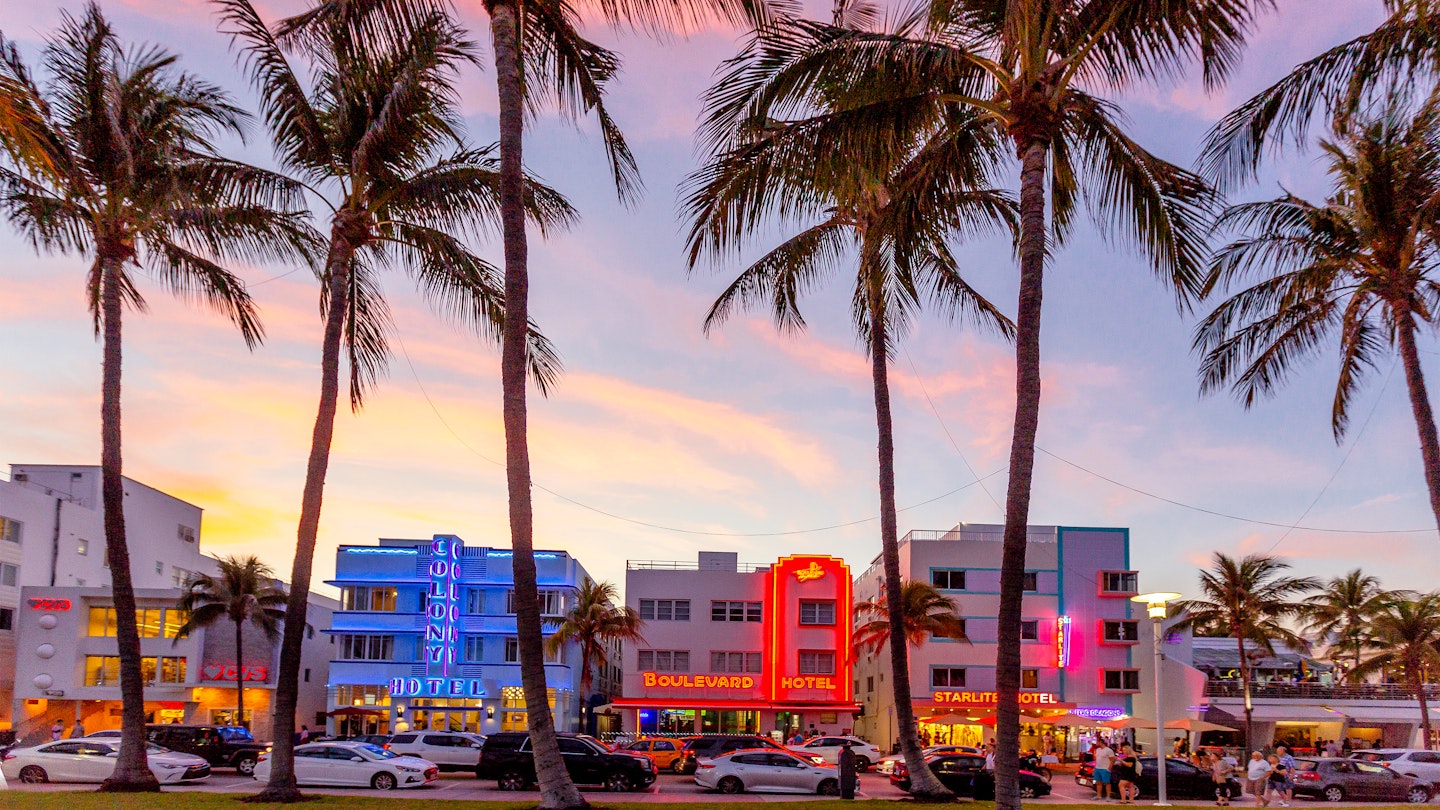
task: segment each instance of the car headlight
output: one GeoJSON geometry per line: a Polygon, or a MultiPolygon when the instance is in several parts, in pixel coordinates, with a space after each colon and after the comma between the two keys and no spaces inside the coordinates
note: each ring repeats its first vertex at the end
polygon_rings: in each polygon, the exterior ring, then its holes
{"type": "Polygon", "coordinates": [[[158,762],[157,765],[162,768],[169,769],[180,769],[189,767],[188,765],[176,763],[158,762]]]}
{"type": "Polygon", "coordinates": [[[420,768],[402,765],[397,765],[396,767],[398,771],[409,773],[422,773],[424,769],[420,768]]]}

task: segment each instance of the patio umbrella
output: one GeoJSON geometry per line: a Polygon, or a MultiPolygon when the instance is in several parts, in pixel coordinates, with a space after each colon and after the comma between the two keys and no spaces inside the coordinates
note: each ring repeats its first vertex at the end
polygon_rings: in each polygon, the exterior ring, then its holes
{"type": "Polygon", "coordinates": [[[1138,717],[1126,717],[1114,720],[1100,722],[1099,725],[1111,729],[1155,729],[1156,725],[1155,721],[1149,719],[1138,717]]]}
{"type": "Polygon", "coordinates": [[[1182,729],[1194,733],[1210,731],[1237,731],[1231,727],[1196,719],[1186,718],[1165,722],[1165,729],[1182,729]]]}
{"type": "Polygon", "coordinates": [[[1042,724],[1047,724],[1058,727],[1094,727],[1097,721],[1069,713],[1066,713],[1047,718],[1043,718],[1038,721],[1042,724]]]}
{"type": "Polygon", "coordinates": [[[386,711],[356,707],[346,707],[326,713],[329,717],[350,716],[380,717],[388,715],[386,711]]]}

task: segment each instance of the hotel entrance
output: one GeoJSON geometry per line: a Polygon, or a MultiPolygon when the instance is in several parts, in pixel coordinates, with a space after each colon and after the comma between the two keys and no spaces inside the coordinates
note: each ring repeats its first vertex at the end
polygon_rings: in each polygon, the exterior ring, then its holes
{"type": "Polygon", "coordinates": [[[417,699],[412,702],[412,729],[419,730],[461,732],[477,734],[481,733],[481,724],[484,712],[479,699],[417,699]]]}

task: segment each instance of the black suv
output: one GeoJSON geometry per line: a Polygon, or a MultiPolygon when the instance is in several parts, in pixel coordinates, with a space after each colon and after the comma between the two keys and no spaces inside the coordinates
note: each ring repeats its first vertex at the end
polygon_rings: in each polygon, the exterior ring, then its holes
{"type": "MultiPolygon", "coordinates": [[[[556,736],[571,779],[578,785],[603,785],[607,790],[619,792],[642,790],[652,784],[657,778],[657,769],[650,757],[614,752],[593,738],[571,733],[561,733],[556,736]]],[[[476,769],[477,778],[494,778],[501,790],[524,790],[535,784],[536,778],[532,751],[528,732],[502,732],[489,735],[484,742],[476,769]]]]}
{"type": "Polygon", "coordinates": [[[252,775],[260,754],[270,750],[270,744],[257,742],[246,728],[234,726],[162,724],[151,724],[146,726],[146,736],[149,741],[165,748],[202,757],[214,766],[234,767],[240,774],[252,775]]]}
{"type": "Polygon", "coordinates": [[[693,738],[686,742],[681,756],[682,762],[677,766],[680,773],[690,775],[698,771],[698,759],[709,759],[732,751],[764,748],[790,752],[767,737],[757,736],[740,736],[713,735],[693,738]]]}

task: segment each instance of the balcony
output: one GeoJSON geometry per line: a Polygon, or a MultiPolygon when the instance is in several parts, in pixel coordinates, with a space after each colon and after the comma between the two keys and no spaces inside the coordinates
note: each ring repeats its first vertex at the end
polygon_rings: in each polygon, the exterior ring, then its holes
{"type": "MultiPolygon", "coordinates": [[[[631,560],[630,560],[626,560],[626,570],[662,570],[689,571],[712,570],[710,569],[702,569],[698,561],[631,560]]],[[[752,573],[765,571],[771,568],[770,564],[740,564],[736,567],[739,573],[752,573]]]]}
{"type": "MultiPolygon", "coordinates": [[[[1381,700],[1392,701],[1417,699],[1416,692],[1404,684],[1341,684],[1328,686],[1320,683],[1254,683],[1251,688],[1251,697],[1257,699],[1291,699],[1313,701],[1364,700],[1381,700]]],[[[1205,686],[1204,693],[1206,697],[1243,699],[1242,684],[1236,680],[1209,680],[1205,686]]],[[[1440,684],[1429,684],[1425,687],[1427,699],[1432,700],[1440,699],[1440,684]]]]}

